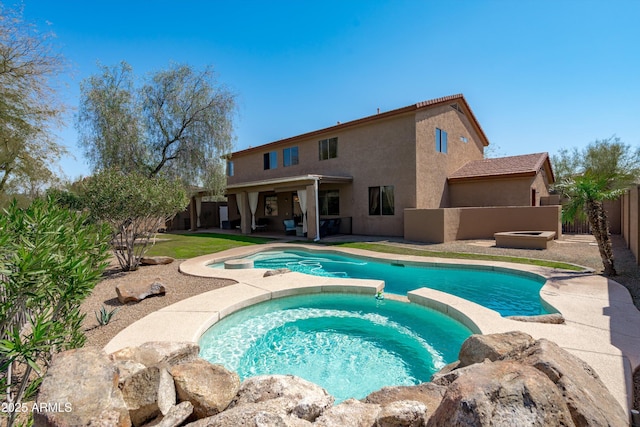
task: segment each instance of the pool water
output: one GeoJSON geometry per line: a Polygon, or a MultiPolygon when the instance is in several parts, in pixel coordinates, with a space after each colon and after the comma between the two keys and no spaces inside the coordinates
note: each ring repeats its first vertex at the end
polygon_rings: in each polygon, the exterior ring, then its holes
{"type": "Polygon", "coordinates": [[[425,287],[445,292],[476,303],[496,311],[503,316],[528,316],[552,313],[551,309],[544,306],[540,298],[539,292],[545,281],[542,277],[531,274],[520,274],[506,270],[486,270],[474,267],[420,266],[380,262],[334,254],[320,254],[304,251],[284,250],[286,251],[266,251],[247,257],[254,260],[254,267],[270,269],[287,268],[294,271],[321,276],[385,280],[385,292],[403,295],[412,290],[425,287]]]}
{"type": "Polygon", "coordinates": [[[352,397],[359,399],[385,386],[413,385],[429,381],[431,376],[445,365],[457,359],[461,344],[472,333],[468,328],[444,314],[421,306],[387,299],[380,301],[371,296],[324,293],[275,299],[249,307],[224,318],[207,331],[200,339],[200,356],[214,363],[219,363],[238,373],[241,379],[264,374],[292,374],[322,386],[339,401],[352,397]]]}

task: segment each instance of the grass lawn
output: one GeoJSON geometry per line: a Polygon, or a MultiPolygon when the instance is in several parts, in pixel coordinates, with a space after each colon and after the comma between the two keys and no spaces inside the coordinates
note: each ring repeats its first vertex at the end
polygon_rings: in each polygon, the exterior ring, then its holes
{"type": "Polygon", "coordinates": [[[431,251],[390,245],[371,243],[355,242],[349,243],[340,243],[331,246],[338,246],[362,249],[378,252],[397,254],[458,259],[466,259],[507,262],[570,270],[577,271],[585,270],[582,267],[564,262],[517,257],[469,253],[431,251]]]}
{"type": "MultiPolygon", "coordinates": [[[[274,242],[272,239],[249,236],[209,233],[199,233],[195,234],[159,234],[157,238],[162,239],[149,249],[146,255],[153,256],[165,255],[178,259],[186,259],[222,251],[236,247],[274,242]]],[[[469,253],[431,251],[376,243],[351,242],[349,243],[335,243],[330,246],[356,248],[385,253],[459,259],[467,259],[508,262],[577,271],[583,270],[583,268],[572,264],[560,262],[527,258],[469,253]]]]}
{"type": "Polygon", "coordinates": [[[148,250],[146,256],[169,256],[178,259],[186,259],[208,254],[222,251],[236,247],[243,246],[267,243],[273,241],[272,239],[238,235],[234,235],[210,233],[197,233],[193,234],[158,234],[159,241],[148,250]]]}

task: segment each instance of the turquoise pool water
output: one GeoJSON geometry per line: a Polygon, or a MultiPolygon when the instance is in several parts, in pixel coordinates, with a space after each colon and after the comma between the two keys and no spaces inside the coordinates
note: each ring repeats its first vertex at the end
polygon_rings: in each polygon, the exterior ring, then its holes
{"type": "Polygon", "coordinates": [[[418,305],[389,300],[378,301],[374,297],[349,294],[314,294],[272,300],[249,307],[224,318],[207,331],[200,339],[200,356],[214,363],[219,363],[238,373],[241,379],[261,374],[294,374],[322,386],[339,401],[352,397],[359,399],[385,386],[418,384],[430,380],[431,375],[447,364],[457,359],[461,344],[472,333],[465,326],[441,313],[418,305]]]}
{"type": "Polygon", "coordinates": [[[334,254],[321,254],[305,251],[280,250],[261,252],[246,258],[254,260],[254,267],[271,269],[288,268],[293,271],[322,276],[368,279],[379,279],[385,281],[385,292],[403,295],[412,290],[425,287],[446,292],[476,303],[496,311],[503,316],[519,315],[524,316],[547,314],[551,312],[542,303],[539,293],[546,279],[532,274],[520,274],[506,270],[487,270],[473,267],[467,268],[439,266],[437,267],[396,264],[334,254]]]}

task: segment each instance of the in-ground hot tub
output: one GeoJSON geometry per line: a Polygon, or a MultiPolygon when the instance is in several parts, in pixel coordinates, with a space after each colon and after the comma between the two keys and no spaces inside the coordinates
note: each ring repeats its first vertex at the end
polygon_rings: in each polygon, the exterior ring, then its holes
{"type": "Polygon", "coordinates": [[[496,246],[509,248],[532,249],[548,249],[551,245],[555,237],[556,233],[552,231],[513,231],[509,232],[499,232],[494,234],[496,242],[496,246]]]}

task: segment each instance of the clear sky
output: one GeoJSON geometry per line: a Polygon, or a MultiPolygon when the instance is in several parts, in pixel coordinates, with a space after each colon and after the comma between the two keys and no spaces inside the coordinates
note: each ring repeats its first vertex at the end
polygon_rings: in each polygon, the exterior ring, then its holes
{"type": "MultiPolygon", "coordinates": [[[[553,154],[561,147],[579,147],[614,134],[632,146],[640,146],[640,1],[538,0],[497,1],[445,0],[238,1],[92,0],[23,0],[25,19],[55,32],[63,55],[71,62],[74,73],[61,93],[71,108],[77,108],[80,80],[98,72],[96,62],[111,66],[125,59],[138,75],[168,67],[169,62],[186,63],[199,67],[212,63],[220,79],[237,95],[239,109],[235,120],[236,150],[259,145],[366,116],[447,95],[463,93],[498,155],[514,155],[545,151],[553,154]]],[[[76,146],[73,111],[59,133],[61,142],[77,155],[75,160],[66,158],[60,165],[70,179],[89,174],[89,167],[76,146]]],[[[4,0],[5,6],[15,6],[10,0],[4,0]]]]}

